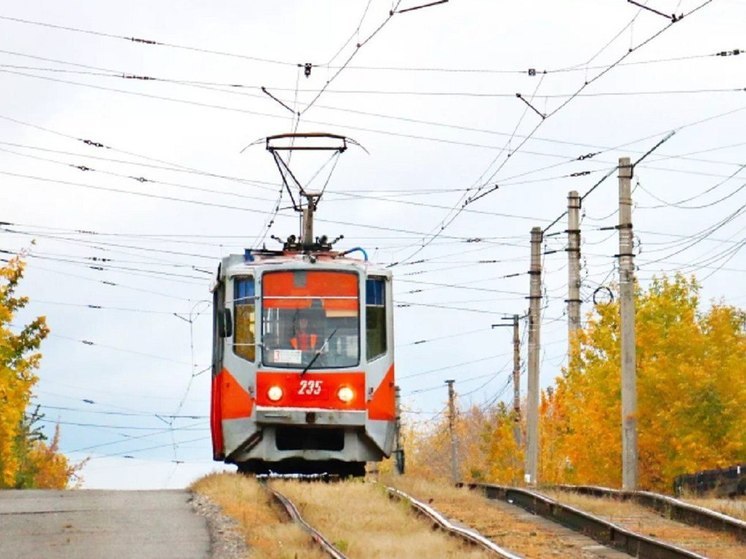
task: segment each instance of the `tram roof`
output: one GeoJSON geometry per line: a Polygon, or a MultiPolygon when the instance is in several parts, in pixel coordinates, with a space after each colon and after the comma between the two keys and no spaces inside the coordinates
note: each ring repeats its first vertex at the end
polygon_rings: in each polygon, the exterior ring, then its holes
{"type": "Polygon", "coordinates": [[[341,268],[352,268],[362,271],[374,271],[390,276],[390,271],[378,264],[362,259],[349,257],[340,252],[330,251],[307,252],[291,251],[251,250],[247,249],[243,254],[232,254],[222,258],[221,269],[221,277],[228,273],[234,273],[239,269],[245,269],[270,268],[275,269],[279,267],[298,268],[311,268],[316,267],[320,269],[341,268]]]}

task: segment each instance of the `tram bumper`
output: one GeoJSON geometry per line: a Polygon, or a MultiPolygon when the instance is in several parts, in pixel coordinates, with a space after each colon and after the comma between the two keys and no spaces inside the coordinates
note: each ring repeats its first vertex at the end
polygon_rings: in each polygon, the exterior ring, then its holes
{"type": "Polygon", "coordinates": [[[256,428],[255,434],[237,446],[229,456],[229,461],[241,464],[276,464],[285,460],[354,462],[359,463],[381,460],[385,454],[375,428],[368,419],[366,410],[349,410],[297,407],[256,406],[251,420],[256,428]]]}
{"type": "Polygon", "coordinates": [[[280,424],[285,425],[348,426],[365,426],[367,414],[365,410],[345,411],[315,408],[282,408],[257,406],[255,420],[258,425],[275,425],[280,424]]]}

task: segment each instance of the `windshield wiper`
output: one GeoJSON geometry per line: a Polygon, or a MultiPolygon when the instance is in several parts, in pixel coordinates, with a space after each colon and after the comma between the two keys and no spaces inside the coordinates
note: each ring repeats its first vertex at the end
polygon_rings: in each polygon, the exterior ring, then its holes
{"type": "Polygon", "coordinates": [[[338,329],[339,328],[335,328],[331,333],[325,340],[321,347],[316,351],[313,357],[306,367],[303,370],[300,374],[301,376],[305,374],[311,367],[315,362],[321,354],[324,349],[326,348],[328,343],[332,338],[338,329]]]}

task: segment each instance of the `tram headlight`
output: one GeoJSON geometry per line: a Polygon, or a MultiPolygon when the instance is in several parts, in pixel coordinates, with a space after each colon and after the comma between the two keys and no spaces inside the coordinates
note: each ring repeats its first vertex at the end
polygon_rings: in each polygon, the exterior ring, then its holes
{"type": "Polygon", "coordinates": [[[354,392],[349,386],[343,386],[338,389],[337,395],[340,400],[345,403],[349,403],[354,397],[354,392]]]}
{"type": "Polygon", "coordinates": [[[281,399],[283,395],[283,391],[280,386],[274,385],[269,388],[267,392],[267,396],[271,401],[276,402],[281,399]]]}

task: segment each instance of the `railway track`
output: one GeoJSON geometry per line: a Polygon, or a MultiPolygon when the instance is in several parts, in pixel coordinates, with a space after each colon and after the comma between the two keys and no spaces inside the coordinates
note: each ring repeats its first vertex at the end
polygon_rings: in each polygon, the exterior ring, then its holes
{"type": "Polygon", "coordinates": [[[470,484],[469,488],[481,491],[486,497],[507,502],[587,535],[599,542],[636,557],[648,557],[654,559],[700,559],[704,557],[741,558],[746,550],[734,536],[730,536],[728,541],[713,533],[698,534],[689,527],[648,511],[647,516],[636,510],[622,510],[622,502],[617,502],[615,514],[602,516],[594,513],[594,507],[587,503],[577,504],[561,503],[562,497],[555,499],[534,491],[488,484],[470,484]]]}
{"type": "MultiPolygon", "coordinates": [[[[383,488],[390,498],[408,504],[410,508],[428,522],[456,540],[485,552],[487,556],[505,559],[522,559],[526,557],[543,557],[548,556],[543,550],[534,555],[532,551],[524,555],[519,554],[502,547],[480,532],[459,522],[450,519],[430,505],[397,488],[383,485],[383,488]]],[[[344,552],[336,547],[320,530],[304,519],[299,511],[299,506],[293,503],[287,495],[282,493],[265,481],[263,486],[282,507],[293,521],[300,525],[327,556],[339,559],[347,557],[344,552]]],[[[550,534],[549,538],[553,539],[556,535],[550,534]]],[[[307,479],[301,483],[308,483],[307,479]]]]}
{"type": "MultiPolygon", "coordinates": [[[[450,523],[460,527],[468,526],[497,547],[504,556],[521,557],[536,559],[555,559],[559,557],[570,557],[580,559],[624,559],[629,555],[604,545],[600,545],[592,539],[553,522],[544,519],[505,502],[489,500],[468,489],[404,476],[386,480],[399,491],[415,497],[417,509],[436,510],[438,515],[447,517],[450,523]]],[[[430,523],[439,523],[435,518],[430,523]]]]}
{"type": "Polygon", "coordinates": [[[451,535],[473,545],[477,546],[490,552],[499,557],[506,559],[521,559],[521,556],[512,553],[502,548],[475,530],[462,526],[451,521],[433,508],[398,489],[386,486],[386,490],[392,498],[409,503],[411,507],[421,515],[428,519],[436,526],[451,535]]]}
{"type": "Polygon", "coordinates": [[[321,550],[323,552],[333,559],[347,559],[347,556],[341,551],[318,530],[310,524],[303,518],[295,504],[287,497],[275,489],[265,480],[261,480],[260,482],[273,498],[286,512],[291,520],[300,526],[311,538],[321,550]]]}
{"type": "Polygon", "coordinates": [[[415,514],[428,509],[427,505],[418,502],[402,492],[378,484],[338,479],[334,480],[273,478],[269,479],[256,479],[268,494],[313,541],[324,556],[340,559],[347,557],[396,557],[400,558],[439,557],[458,559],[484,559],[488,557],[500,557],[506,559],[519,559],[522,557],[503,550],[475,531],[452,523],[431,509],[426,512],[431,524],[434,517],[443,531],[434,531],[415,514]],[[409,504],[411,506],[396,506],[391,497],[409,504]]]}
{"type": "MultiPolygon", "coordinates": [[[[245,480],[267,496],[258,501],[274,500],[301,531],[293,527],[297,542],[306,547],[305,556],[343,558],[348,557],[438,557],[480,559],[487,557],[553,559],[560,556],[584,559],[622,559],[630,556],[657,559],[740,559],[746,556],[746,546],[736,535],[700,530],[703,534],[695,535],[696,529],[673,520],[678,514],[664,511],[668,518],[604,488],[582,488],[587,495],[571,494],[568,487],[555,489],[557,496],[503,486],[475,484],[462,488],[403,476],[377,483],[343,480],[336,483],[289,479],[245,480]]],[[[271,540],[282,546],[288,540],[278,532],[271,540]]],[[[256,528],[256,522],[248,522],[247,528],[251,534],[256,528]]],[[[293,525],[281,521],[285,531],[293,525]]],[[[677,503],[663,498],[669,507],[677,503]]],[[[274,506],[273,516],[277,517],[278,507],[274,506]]],[[[720,521],[728,518],[715,514],[720,521]]]]}
{"type": "Polygon", "coordinates": [[[640,505],[656,511],[663,516],[695,526],[713,530],[719,532],[724,532],[734,535],[740,542],[746,542],[746,522],[705,508],[690,504],[674,498],[654,493],[642,491],[624,491],[596,486],[576,486],[560,485],[555,487],[562,491],[583,494],[598,497],[603,497],[621,501],[632,501],[640,505]]]}

